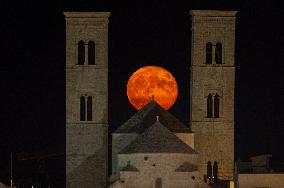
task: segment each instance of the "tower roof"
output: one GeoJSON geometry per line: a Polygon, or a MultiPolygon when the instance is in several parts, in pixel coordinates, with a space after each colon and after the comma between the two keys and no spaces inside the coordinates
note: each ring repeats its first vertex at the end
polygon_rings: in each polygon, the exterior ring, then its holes
{"type": "Polygon", "coordinates": [[[165,110],[160,106],[157,104],[155,100],[152,100],[140,110],[136,113],[127,121],[114,132],[117,133],[129,133],[133,132],[138,133],[142,133],[146,129],[155,123],[156,117],[157,116],[159,116],[159,121],[166,127],[171,131],[176,133],[183,132],[191,132],[191,130],[169,112],[165,110]]]}
{"type": "Polygon", "coordinates": [[[170,131],[160,122],[158,118],[157,117],[157,121],[148,128],[131,143],[120,152],[120,154],[141,153],[180,153],[197,154],[197,152],[189,146],[182,141],[170,131]]]}

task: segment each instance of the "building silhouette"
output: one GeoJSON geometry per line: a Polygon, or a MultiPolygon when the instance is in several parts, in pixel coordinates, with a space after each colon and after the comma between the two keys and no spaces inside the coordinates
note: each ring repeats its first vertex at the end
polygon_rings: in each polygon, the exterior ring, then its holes
{"type": "MultiPolygon", "coordinates": [[[[189,76],[191,84],[190,95],[190,126],[185,126],[171,114],[163,109],[153,100],[113,133],[112,154],[112,175],[110,179],[111,187],[147,187],[151,186],[160,187],[166,186],[171,187],[175,185],[182,187],[189,185],[195,187],[204,186],[208,183],[214,183],[218,180],[226,181],[233,180],[234,166],[234,121],[235,49],[235,19],[236,11],[191,10],[192,20],[192,56],[189,76]]],[[[108,172],[108,154],[107,149],[108,139],[108,18],[111,13],[101,12],[65,12],[66,24],[66,187],[70,188],[74,187],[94,188],[107,186],[108,172]]]]}

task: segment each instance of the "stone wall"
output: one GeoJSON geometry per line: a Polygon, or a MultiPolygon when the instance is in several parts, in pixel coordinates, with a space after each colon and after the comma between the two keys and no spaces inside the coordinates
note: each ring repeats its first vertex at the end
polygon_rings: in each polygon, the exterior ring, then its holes
{"type": "Polygon", "coordinates": [[[238,177],[238,188],[276,188],[280,188],[284,187],[284,174],[270,173],[266,174],[239,174],[238,177]]]}
{"type": "Polygon", "coordinates": [[[227,11],[195,10],[191,11],[192,19],[192,40],[190,86],[190,103],[191,107],[190,112],[192,130],[195,134],[195,148],[199,154],[199,167],[201,177],[207,173],[207,162],[210,161],[213,165],[214,161],[218,162],[219,179],[230,180],[233,178],[234,160],[234,97],[235,75],[235,65],[234,61],[235,55],[235,11],[227,11]],[[214,95],[218,94],[220,98],[219,118],[207,118],[207,96],[210,94],[214,95]],[[215,49],[218,42],[222,44],[222,64],[216,64],[215,57],[215,49]],[[206,64],[206,46],[207,42],[212,42],[212,64],[206,64]]]}
{"type": "Polygon", "coordinates": [[[105,187],[107,179],[108,147],[107,149],[108,127],[108,18],[111,13],[85,12],[65,12],[66,26],[66,187],[71,188],[76,188],[80,187],[89,188],[94,188],[105,187]],[[92,121],[80,121],[80,96],[92,96],[92,121]],[[88,47],[87,45],[89,41],[94,41],[95,45],[95,65],[88,65],[88,47]],[[84,41],[85,45],[85,61],[84,65],[78,65],[78,45],[79,41],[84,41]]]}
{"type": "Polygon", "coordinates": [[[137,136],[137,134],[135,133],[113,133],[112,136],[112,176],[111,178],[112,180],[117,178],[119,175],[119,169],[117,168],[118,164],[118,153],[132,142],[137,136]]]}
{"type": "Polygon", "coordinates": [[[120,168],[124,167],[128,164],[132,165],[138,169],[138,171],[120,171],[120,183],[116,183],[117,187],[137,187],[135,188],[155,187],[156,181],[161,177],[162,187],[169,188],[177,187],[182,188],[190,187],[197,188],[203,185],[202,181],[199,177],[199,174],[197,170],[190,172],[179,172],[175,171],[179,166],[186,162],[197,165],[198,161],[198,155],[194,154],[185,154],[163,153],[155,153],[147,154],[119,154],[118,156],[119,164],[120,168]]]}
{"type": "Polygon", "coordinates": [[[194,149],[194,133],[175,133],[176,136],[186,144],[189,146],[194,149]]]}

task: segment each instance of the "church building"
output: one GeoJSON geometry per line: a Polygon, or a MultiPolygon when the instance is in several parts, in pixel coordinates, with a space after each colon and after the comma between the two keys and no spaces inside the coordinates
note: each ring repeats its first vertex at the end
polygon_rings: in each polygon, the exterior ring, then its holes
{"type": "Polygon", "coordinates": [[[233,180],[234,170],[234,98],[235,76],[235,21],[236,11],[194,10],[190,12],[192,17],[191,63],[188,75],[190,82],[190,103],[188,107],[190,111],[190,125],[185,125],[169,112],[161,107],[153,97],[151,101],[117,129],[112,135],[112,155],[108,154],[108,19],[111,13],[103,12],[65,12],[66,24],[66,188],[94,188],[109,187],[113,188],[132,187],[142,188],[151,187],[159,188],[166,187],[171,188],[175,187],[184,188],[188,187],[197,188],[207,187],[207,184],[213,184],[219,182],[227,182],[233,180]],[[108,178],[108,157],[112,160],[111,177],[108,178]]]}

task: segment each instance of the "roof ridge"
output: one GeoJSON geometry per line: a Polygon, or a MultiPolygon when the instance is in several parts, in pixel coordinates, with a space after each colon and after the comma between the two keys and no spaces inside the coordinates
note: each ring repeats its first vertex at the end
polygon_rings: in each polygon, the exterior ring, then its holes
{"type": "Polygon", "coordinates": [[[160,122],[158,121],[157,121],[149,127],[133,141],[120,152],[121,153],[186,153],[197,154],[197,152],[188,145],[186,144],[182,141],[172,132],[160,122]]]}
{"type": "Polygon", "coordinates": [[[185,126],[182,122],[169,112],[163,109],[155,100],[152,100],[140,110],[137,112],[129,119],[118,128],[114,133],[133,133],[131,132],[141,133],[145,131],[149,126],[151,126],[154,121],[153,117],[160,116],[160,121],[170,130],[174,132],[191,132],[189,128],[185,126]]]}

